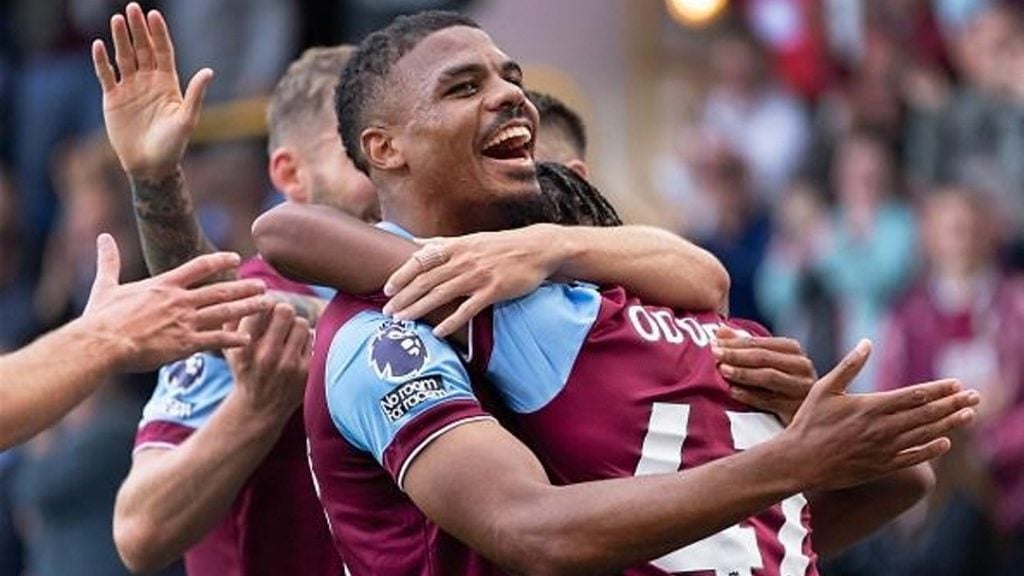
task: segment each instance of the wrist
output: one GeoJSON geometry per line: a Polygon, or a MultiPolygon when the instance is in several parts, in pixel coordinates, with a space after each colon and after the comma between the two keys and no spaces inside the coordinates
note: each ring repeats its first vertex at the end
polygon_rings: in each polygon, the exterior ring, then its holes
{"type": "Polygon", "coordinates": [[[232,411],[238,415],[241,424],[257,435],[271,434],[276,435],[283,427],[295,410],[284,410],[279,406],[273,403],[262,401],[248,390],[236,377],[231,391],[224,402],[232,405],[232,411]]]}
{"type": "Polygon", "coordinates": [[[788,427],[779,434],[761,445],[768,455],[766,460],[772,466],[773,470],[770,476],[782,483],[781,489],[788,493],[804,492],[813,489],[817,480],[811,475],[818,465],[813,460],[803,455],[801,438],[799,433],[788,427]]]}
{"type": "Polygon", "coordinates": [[[97,365],[99,369],[111,372],[121,372],[128,371],[128,367],[135,356],[135,347],[131,340],[112,327],[100,321],[87,316],[83,316],[67,325],[66,336],[78,342],[83,344],[82,349],[97,365]]]}
{"type": "Polygon", "coordinates": [[[122,166],[131,183],[145,183],[149,185],[156,183],[163,182],[171,178],[183,178],[183,172],[180,162],[165,165],[143,166],[132,167],[122,166]]]}
{"type": "Polygon", "coordinates": [[[542,256],[544,269],[548,272],[548,277],[574,278],[573,272],[575,268],[574,263],[581,259],[587,246],[579,237],[579,228],[562,226],[554,224],[537,224],[530,227],[539,235],[539,252],[542,256]]]}

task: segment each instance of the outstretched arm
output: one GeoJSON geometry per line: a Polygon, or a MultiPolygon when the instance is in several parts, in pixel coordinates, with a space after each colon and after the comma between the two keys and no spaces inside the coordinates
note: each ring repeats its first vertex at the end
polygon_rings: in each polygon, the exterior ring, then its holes
{"type": "Polygon", "coordinates": [[[105,234],[98,238],[97,274],[86,310],[81,317],[20,350],[0,358],[0,451],[25,440],[55,422],[92,392],[107,378],[116,372],[149,370],[200,350],[244,345],[249,339],[243,334],[222,329],[223,323],[267,308],[268,304],[261,296],[264,286],[258,280],[236,281],[195,288],[190,287],[237,266],[238,255],[223,253],[204,256],[154,278],[123,285],[118,284],[120,260],[113,238],[105,234]]]}
{"type": "Polygon", "coordinates": [[[844,488],[932,458],[949,448],[942,431],[961,425],[971,400],[951,381],[920,385],[915,392],[861,396],[843,394],[844,388],[866,359],[867,347],[862,345],[831,373],[817,383],[791,427],[772,439],[738,454],[678,473],[599,481],[556,487],[549,484],[539,463],[522,445],[492,422],[461,425],[433,441],[410,465],[404,488],[423,511],[445,529],[513,573],[566,574],[611,572],[655,558],[715,533],[800,490],[844,488]]]}
{"type": "Polygon", "coordinates": [[[130,181],[136,218],[146,261],[151,273],[156,274],[174,267],[191,258],[215,250],[199,226],[181,168],[181,162],[189,139],[198,121],[203,94],[213,77],[212,70],[205,68],[195,74],[182,95],[174,59],[174,48],[164,19],[158,11],[152,10],[146,15],[134,1],[126,7],[125,15],[117,14],[112,17],[111,26],[118,80],[102,40],[94,40],[92,47],[94,69],[102,89],[104,116],[108,137],[130,181]]]}

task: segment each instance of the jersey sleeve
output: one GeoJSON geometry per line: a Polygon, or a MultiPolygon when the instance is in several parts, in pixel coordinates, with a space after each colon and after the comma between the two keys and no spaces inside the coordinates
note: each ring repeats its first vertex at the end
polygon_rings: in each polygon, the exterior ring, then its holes
{"type": "Polygon", "coordinates": [[[518,413],[530,413],[541,409],[564,388],[577,358],[597,318],[601,306],[602,296],[596,287],[584,284],[549,283],[523,297],[494,306],[489,316],[483,316],[471,326],[472,356],[486,359],[486,375],[493,382],[506,406],[518,413]]]}
{"type": "Polygon", "coordinates": [[[473,393],[469,377],[459,358],[447,343],[435,337],[428,326],[417,323],[391,321],[377,311],[362,311],[341,326],[334,335],[326,359],[325,382],[328,410],[335,427],[350,444],[372,455],[402,487],[406,470],[417,454],[432,441],[451,429],[465,423],[492,418],[480,406],[473,393]]]}
{"type": "Polygon", "coordinates": [[[151,398],[144,408],[143,415],[135,440],[135,451],[156,447],[171,448],[182,442],[207,421],[229,392],[233,384],[232,375],[225,359],[210,353],[198,353],[187,358],[164,366],[159,370],[157,385],[151,398]]]}

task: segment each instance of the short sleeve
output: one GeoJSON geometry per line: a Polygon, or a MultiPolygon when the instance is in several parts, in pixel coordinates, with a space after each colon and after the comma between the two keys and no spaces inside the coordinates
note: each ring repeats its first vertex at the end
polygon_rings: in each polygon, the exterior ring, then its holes
{"type": "Polygon", "coordinates": [[[416,455],[432,441],[451,429],[464,423],[491,418],[480,406],[472,391],[470,379],[457,354],[443,341],[435,337],[428,326],[417,323],[392,321],[376,311],[362,311],[341,326],[334,335],[327,355],[324,385],[328,409],[335,426],[349,444],[372,455],[392,476],[401,488],[405,472],[416,455]]]}
{"type": "Polygon", "coordinates": [[[597,288],[586,284],[549,283],[523,297],[494,306],[488,325],[476,323],[473,336],[474,353],[488,356],[486,371],[507,406],[518,413],[530,413],[541,409],[564,388],[579,354],[599,314],[602,298],[597,288]]]}
{"type": "Polygon", "coordinates": [[[206,422],[230,391],[233,384],[231,372],[225,359],[210,353],[198,353],[187,358],[164,366],[159,371],[157,385],[151,398],[144,408],[135,443],[135,451],[153,447],[173,447],[184,441],[195,430],[206,422]]]}

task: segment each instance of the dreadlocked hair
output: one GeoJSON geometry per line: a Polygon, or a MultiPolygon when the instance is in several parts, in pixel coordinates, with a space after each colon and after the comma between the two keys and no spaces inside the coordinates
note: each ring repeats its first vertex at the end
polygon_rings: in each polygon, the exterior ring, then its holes
{"type": "Polygon", "coordinates": [[[344,67],[335,95],[335,104],[339,133],[347,153],[357,168],[369,175],[369,165],[361,150],[360,135],[366,127],[376,102],[384,101],[387,93],[403,89],[397,86],[386,86],[388,78],[396,62],[413,49],[425,38],[435,32],[455,26],[480,27],[473,20],[453,12],[439,11],[426,11],[408,16],[399,16],[388,26],[367,36],[359,45],[357,50],[344,67]]]}
{"type": "Polygon", "coordinates": [[[537,165],[537,177],[543,194],[550,204],[551,222],[562,225],[575,225],[605,227],[621,226],[623,222],[613,206],[597,189],[573,170],[561,164],[549,162],[544,162],[537,165]]]}

